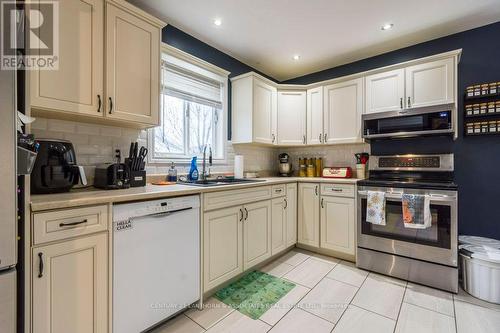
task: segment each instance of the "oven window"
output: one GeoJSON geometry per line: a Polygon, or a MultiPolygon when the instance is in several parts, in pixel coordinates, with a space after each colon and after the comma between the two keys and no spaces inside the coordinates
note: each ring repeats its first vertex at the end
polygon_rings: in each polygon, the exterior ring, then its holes
{"type": "Polygon", "coordinates": [[[451,237],[450,233],[451,223],[451,207],[443,205],[435,205],[431,204],[432,226],[426,229],[418,229],[406,228],[403,222],[401,201],[396,201],[386,200],[386,226],[376,225],[366,222],[366,205],[367,201],[365,198],[361,200],[362,204],[362,222],[361,226],[363,234],[381,237],[396,240],[404,241],[419,244],[449,249],[451,245],[451,237]]]}

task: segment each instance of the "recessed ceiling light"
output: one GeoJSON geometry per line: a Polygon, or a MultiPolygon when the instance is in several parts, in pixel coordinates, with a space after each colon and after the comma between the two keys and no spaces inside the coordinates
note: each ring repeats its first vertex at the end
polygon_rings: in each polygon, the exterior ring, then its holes
{"type": "Polygon", "coordinates": [[[393,28],[394,24],[392,23],[388,23],[384,24],[381,28],[383,30],[391,30],[389,29],[393,28]]]}
{"type": "Polygon", "coordinates": [[[221,19],[216,19],[215,18],[214,23],[216,26],[220,26],[222,23],[221,19]]]}
{"type": "Polygon", "coordinates": [[[300,55],[294,55],[293,58],[293,60],[298,61],[300,59],[300,55]]]}

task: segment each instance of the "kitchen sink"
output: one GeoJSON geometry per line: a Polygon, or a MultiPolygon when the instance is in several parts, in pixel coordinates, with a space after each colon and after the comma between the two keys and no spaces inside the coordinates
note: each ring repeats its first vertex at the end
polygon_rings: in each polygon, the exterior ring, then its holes
{"type": "Polygon", "coordinates": [[[207,187],[214,186],[218,186],[234,184],[244,184],[249,183],[264,182],[265,180],[252,179],[238,178],[219,178],[215,179],[212,179],[192,181],[182,181],[178,183],[184,185],[196,186],[207,187]]]}

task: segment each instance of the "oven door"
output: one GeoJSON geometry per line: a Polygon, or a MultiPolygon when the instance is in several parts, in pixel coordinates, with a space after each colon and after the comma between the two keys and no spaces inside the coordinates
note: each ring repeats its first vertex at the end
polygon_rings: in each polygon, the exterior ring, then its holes
{"type": "Polygon", "coordinates": [[[368,187],[361,186],[358,192],[358,234],[357,243],[358,247],[369,249],[402,256],[456,267],[457,263],[457,191],[446,191],[368,187]],[[403,192],[410,194],[422,194],[431,196],[430,206],[432,217],[432,226],[426,229],[413,229],[404,227],[402,212],[402,201],[401,196],[403,192]],[[367,191],[381,191],[386,193],[386,226],[372,224],[366,221],[367,191]]]}

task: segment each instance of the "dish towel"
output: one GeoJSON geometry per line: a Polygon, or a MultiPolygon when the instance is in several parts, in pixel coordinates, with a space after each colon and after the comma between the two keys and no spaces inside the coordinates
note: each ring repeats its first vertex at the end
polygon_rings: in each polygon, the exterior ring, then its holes
{"type": "Polygon", "coordinates": [[[430,200],[429,196],[424,195],[408,194],[402,194],[402,209],[404,226],[407,228],[425,229],[431,227],[432,221],[432,216],[430,210],[430,200]]]}
{"type": "Polygon", "coordinates": [[[366,222],[378,225],[386,226],[386,218],[385,220],[386,211],[385,206],[386,208],[385,192],[371,191],[367,191],[367,203],[366,222]]]}

